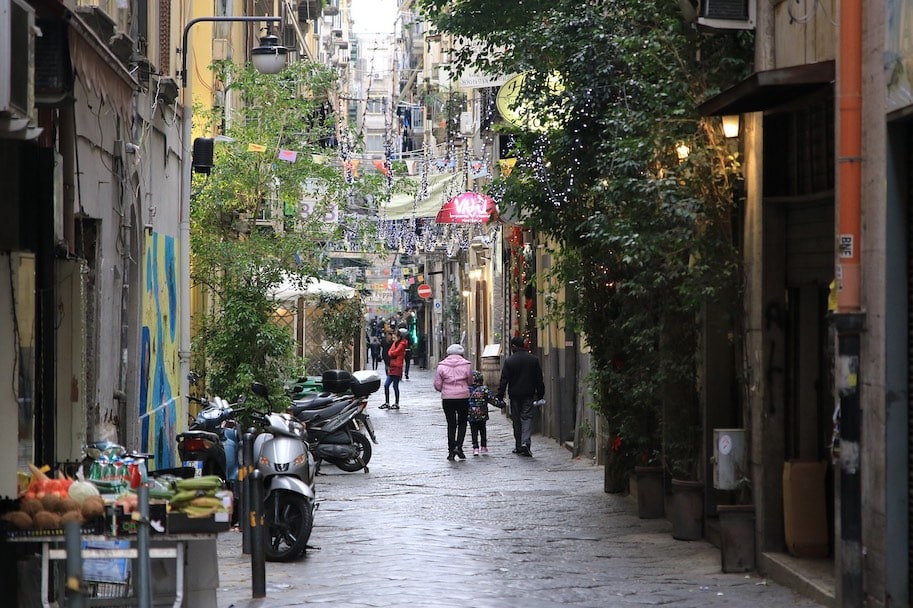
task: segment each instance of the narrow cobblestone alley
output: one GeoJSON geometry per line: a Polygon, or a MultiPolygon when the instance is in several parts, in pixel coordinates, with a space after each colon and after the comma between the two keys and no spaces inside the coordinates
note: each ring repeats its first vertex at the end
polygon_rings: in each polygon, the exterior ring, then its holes
{"type": "Polygon", "coordinates": [[[667,520],[639,520],[632,499],[602,492],[602,468],[585,459],[572,459],[569,452],[549,439],[533,436],[533,459],[512,455],[513,442],[509,420],[495,409],[489,422],[489,456],[473,456],[467,436],[467,461],[447,462],[445,426],[438,393],[431,388],[432,370],[411,369],[411,379],[402,381],[402,410],[381,410],[383,388],[371,398],[369,409],[380,443],[375,445],[369,473],[346,473],[324,465],[317,489],[319,506],[307,556],[294,563],[266,565],[267,598],[251,600],[249,556],[241,555],[241,535],[235,531],[222,534],[219,540],[219,608],[314,605],[364,607],[414,606],[423,608],[448,607],[535,608],[565,605],[582,607],[651,606],[752,608],[818,605],[754,574],[721,574],[719,551],[709,543],[672,540],[667,520]]]}

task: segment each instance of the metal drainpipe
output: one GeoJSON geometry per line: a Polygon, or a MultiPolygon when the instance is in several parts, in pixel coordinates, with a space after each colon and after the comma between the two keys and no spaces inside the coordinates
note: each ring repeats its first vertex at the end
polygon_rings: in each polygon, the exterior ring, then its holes
{"type": "Polygon", "coordinates": [[[838,117],[837,185],[838,203],[837,265],[838,277],[837,312],[834,319],[838,343],[835,376],[840,412],[839,531],[837,554],[839,577],[837,588],[838,605],[849,608],[863,604],[863,566],[861,500],[861,444],[862,424],[859,393],[860,379],[860,337],[864,323],[864,314],[861,309],[860,264],[862,147],[861,68],[862,27],[862,0],[841,0],[840,8],[837,87],[838,117]]]}

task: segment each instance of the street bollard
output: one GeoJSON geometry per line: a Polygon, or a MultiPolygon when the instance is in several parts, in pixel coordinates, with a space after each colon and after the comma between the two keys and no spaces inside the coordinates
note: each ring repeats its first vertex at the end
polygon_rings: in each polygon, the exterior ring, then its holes
{"type": "Polygon", "coordinates": [[[67,522],[65,526],[66,568],[66,606],[73,608],[82,608],[86,607],[85,587],[82,579],[83,573],[83,567],[80,524],[76,522],[67,522]]]}
{"type": "Polygon", "coordinates": [[[239,512],[239,519],[242,535],[242,554],[251,554],[250,523],[250,485],[249,480],[254,467],[254,456],[253,449],[255,434],[253,429],[249,429],[242,437],[242,464],[239,470],[239,479],[241,486],[239,512]]]}
{"type": "Polygon", "coordinates": [[[149,556],[150,537],[149,520],[149,487],[143,483],[137,489],[139,518],[137,529],[137,542],[136,587],[139,608],[151,608],[152,604],[151,581],[151,564],[149,556]]]}
{"type": "Polygon", "coordinates": [[[266,596],[265,585],[265,546],[266,540],[265,535],[263,513],[263,481],[262,474],[255,469],[249,477],[250,499],[250,522],[251,532],[252,598],[262,598],[266,596]]]}

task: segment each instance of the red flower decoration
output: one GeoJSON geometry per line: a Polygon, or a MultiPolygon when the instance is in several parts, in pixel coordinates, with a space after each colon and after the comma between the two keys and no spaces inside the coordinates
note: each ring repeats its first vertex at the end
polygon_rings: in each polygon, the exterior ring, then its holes
{"type": "Polygon", "coordinates": [[[613,452],[618,453],[622,450],[622,438],[619,436],[614,436],[611,441],[610,447],[613,452]]]}

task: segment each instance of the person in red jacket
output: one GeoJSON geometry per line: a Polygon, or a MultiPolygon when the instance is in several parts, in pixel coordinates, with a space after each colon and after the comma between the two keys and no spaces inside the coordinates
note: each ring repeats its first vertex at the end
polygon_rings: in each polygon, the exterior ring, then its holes
{"type": "Polygon", "coordinates": [[[399,383],[402,377],[404,367],[406,350],[409,343],[408,336],[408,330],[404,328],[400,328],[397,333],[397,338],[394,343],[390,346],[388,351],[389,363],[386,380],[384,386],[385,398],[385,402],[379,409],[400,409],[399,401],[400,397],[399,383]],[[393,387],[395,402],[390,405],[389,391],[391,384],[393,387]]]}

